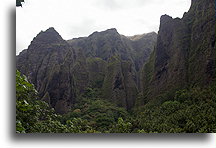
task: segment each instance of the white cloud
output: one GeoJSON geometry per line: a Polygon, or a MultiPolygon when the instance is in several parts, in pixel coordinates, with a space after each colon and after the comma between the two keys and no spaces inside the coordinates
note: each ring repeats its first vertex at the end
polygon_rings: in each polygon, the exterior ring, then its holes
{"type": "Polygon", "coordinates": [[[191,0],[121,0],[25,0],[25,3],[23,4],[23,8],[16,8],[17,12],[16,14],[17,16],[17,54],[22,50],[28,47],[31,41],[41,30],[45,30],[50,27],[54,27],[61,35],[65,39],[71,39],[75,37],[79,37],[86,36],[90,35],[92,32],[105,30],[111,28],[116,28],[120,34],[128,35],[132,35],[150,32],[153,31],[158,31],[160,19],[160,15],[167,14],[173,17],[182,17],[183,13],[189,9],[191,0]]]}

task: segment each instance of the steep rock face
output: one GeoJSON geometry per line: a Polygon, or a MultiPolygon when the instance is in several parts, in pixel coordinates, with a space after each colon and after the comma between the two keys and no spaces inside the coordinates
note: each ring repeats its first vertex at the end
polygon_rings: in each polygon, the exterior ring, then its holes
{"type": "Polygon", "coordinates": [[[186,24],[187,23],[190,29],[191,33],[190,46],[190,50],[188,54],[189,58],[188,59],[188,75],[189,83],[193,85],[206,85],[210,84],[215,81],[215,26],[215,1],[213,0],[192,0],[192,4],[189,12],[184,15],[183,20],[186,24]]]}
{"type": "Polygon", "coordinates": [[[76,55],[76,59],[73,67],[72,74],[73,72],[76,88],[76,94],[78,94],[78,95],[84,92],[85,88],[88,87],[89,79],[89,74],[87,68],[86,58],[83,52],[81,51],[83,50],[79,50],[76,55]]]}
{"type": "Polygon", "coordinates": [[[124,45],[121,39],[121,35],[117,32],[117,30],[113,28],[114,29],[109,29],[105,31],[99,32],[95,32],[86,38],[80,38],[68,41],[75,49],[82,49],[86,56],[87,57],[98,57],[104,60],[107,60],[114,55],[118,55],[122,58],[120,59],[127,60],[131,58],[131,57],[128,53],[128,47],[124,45]]]}
{"type": "Polygon", "coordinates": [[[188,13],[185,13],[182,19],[178,18],[174,19],[167,15],[161,17],[159,33],[158,34],[156,49],[151,56],[150,60],[144,67],[142,78],[143,80],[143,93],[150,98],[155,97],[163,93],[175,91],[175,90],[187,87],[191,87],[197,85],[202,87],[209,84],[214,83],[215,77],[215,30],[212,28],[215,28],[215,7],[214,0],[192,0],[191,8],[188,13]]]}
{"type": "Polygon", "coordinates": [[[157,35],[155,32],[151,32],[151,33],[139,35],[137,35],[130,37],[124,38],[124,41],[129,48],[130,46],[131,52],[131,53],[134,63],[135,69],[137,73],[136,74],[136,84],[139,90],[141,90],[142,85],[141,76],[142,68],[144,64],[148,61],[149,61],[150,54],[151,54],[155,47],[157,39],[157,35]]]}
{"type": "Polygon", "coordinates": [[[118,56],[114,56],[110,58],[108,62],[106,74],[104,80],[103,87],[102,87],[104,98],[105,98],[113,102],[119,106],[124,107],[128,109],[131,109],[134,105],[137,96],[138,90],[135,81],[133,77],[132,68],[132,63],[129,61],[122,61],[118,56]]]}
{"type": "Polygon", "coordinates": [[[173,19],[170,17],[166,15],[165,15],[161,17],[161,22],[157,42],[155,56],[154,74],[151,88],[155,90],[154,94],[161,91],[165,91],[171,89],[169,88],[173,88],[178,89],[184,87],[187,81],[186,78],[186,74],[187,64],[186,66],[187,51],[189,47],[189,42],[184,42],[184,39],[188,37],[188,30],[185,24],[179,19],[173,19]]]}
{"type": "Polygon", "coordinates": [[[17,58],[17,69],[27,76],[29,80],[33,83],[38,91],[40,96],[48,102],[52,107],[56,108],[57,112],[64,112],[68,110],[71,102],[74,102],[75,96],[72,76],[71,73],[71,66],[73,63],[74,56],[73,49],[69,46],[67,42],[62,39],[60,35],[56,32],[54,28],[50,28],[44,32],[40,32],[33,40],[27,50],[24,50],[17,58]],[[64,100],[64,107],[59,107],[59,100],[64,100]]]}
{"type": "Polygon", "coordinates": [[[98,57],[105,61],[109,60],[110,57],[114,56],[118,56],[123,60],[131,60],[135,65],[136,71],[139,71],[140,67],[142,67],[144,62],[146,62],[154,48],[157,39],[157,35],[155,32],[144,34],[135,38],[131,37],[127,37],[119,34],[115,28],[113,28],[105,31],[99,32],[95,32],[89,36],[87,37],[78,38],[70,40],[68,42],[76,51],[80,49],[84,52],[86,57],[98,57]]]}
{"type": "Polygon", "coordinates": [[[94,57],[90,57],[86,59],[87,63],[87,67],[89,74],[89,86],[93,88],[102,88],[102,87],[106,73],[107,66],[107,62],[103,60],[102,59],[97,57],[93,58],[94,57]]]}
{"type": "Polygon", "coordinates": [[[88,37],[85,37],[73,39],[68,41],[68,42],[75,50],[77,52],[81,49],[87,58],[94,58],[96,57],[101,59],[105,62],[108,62],[109,59],[114,56],[119,56],[121,60],[128,61],[132,62],[132,72],[135,78],[136,83],[139,87],[140,70],[143,65],[148,59],[150,55],[154,48],[157,38],[157,34],[154,32],[141,35],[137,35],[136,37],[127,37],[119,34],[116,29],[112,28],[114,29],[109,29],[105,31],[99,32],[95,32],[88,37]]]}
{"type": "Polygon", "coordinates": [[[142,69],[143,64],[147,61],[155,46],[157,39],[157,34],[155,32],[151,32],[151,33],[140,35],[136,35],[132,37],[129,37],[131,46],[132,46],[132,51],[131,53],[135,63],[135,67],[137,71],[139,71],[141,67],[142,69]]]}
{"type": "Polygon", "coordinates": [[[86,81],[87,86],[93,87],[102,88],[102,95],[104,98],[113,102],[128,109],[132,108],[134,104],[138,91],[139,83],[139,70],[140,68],[148,58],[153,49],[156,39],[157,33],[152,33],[146,34],[138,39],[134,40],[119,34],[116,29],[110,29],[100,32],[95,32],[88,37],[69,40],[68,43],[75,49],[76,53],[82,52],[87,59],[87,64],[82,64],[83,68],[88,70],[84,73],[88,73],[88,82],[86,81]]]}
{"type": "Polygon", "coordinates": [[[50,28],[44,32],[40,32],[33,40],[27,49],[22,52],[17,57],[17,69],[27,76],[30,81],[34,84],[39,93],[40,98],[50,104],[59,113],[65,113],[69,111],[71,107],[77,100],[78,96],[82,94],[85,90],[88,87],[101,89],[102,95],[103,98],[116,103],[118,105],[130,109],[133,107],[138,91],[139,70],[141,66],[148,58],[153,49],[153,45],[156,41],[156,33],[147,34],[135,40],[126,37],[119,34],[116,29],[110,29],[100,32],[95,32],[88,37],[79,38],[66,41],[56,32],[54,28],[50,28]]]}

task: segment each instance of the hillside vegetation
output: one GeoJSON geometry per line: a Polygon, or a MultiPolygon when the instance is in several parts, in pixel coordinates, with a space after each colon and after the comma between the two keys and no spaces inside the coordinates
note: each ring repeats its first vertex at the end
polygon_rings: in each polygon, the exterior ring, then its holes
{"type": "Polygon", "coordinates": [[[203,133],[216,132],[215,111],[215,103],[216,99],[215,88],[209,88],[205,89],[195,88],[188,90],[177,91],[174,98],[168,98],[168,95],[161,96],[163,102],[150,102],[143,106],[136,108],[132,111],[128,112],[123,108],[118,107],[111,103],[100,98],[100,90],[89,88],[80,96],[80,101],[74,105],[74,107],[67,114],[61,115],[55,113],[54,109],[49,107],[47,103],[37,99],[37,92],[32,84],[27,81],[26,77],[22,75],[18,70],[16,73],[16,132],[19,133],[171,133],[194,133],[199,132],[203,133]]]}
{"type": "Polygon", "coordinates": [[[160,19],[160,25],[158,33],[153,32],[129,37],[119,34],[115,28],[108,29],[100,32],[95,32],[87,37],[82,37],[69,40],[64,40],[58,32],[53,27],[41,32],[32,40],[31,44],[16,57],[17,70],[16,75],[16,98],[17,116],[16,120],[17,128],[17,132],[22,133],[48,132],[77,133],[211,133],[216,132],[216,125],[215,116],[216,109],[215,104],[216,98],[215,73],[216,69],[215,62],[215,29],[216,24],[215,15],[215,0],[192,0],[190,10],[184,14],[182,18],[173,18],[167,15],[162,15],[160,19]]]}

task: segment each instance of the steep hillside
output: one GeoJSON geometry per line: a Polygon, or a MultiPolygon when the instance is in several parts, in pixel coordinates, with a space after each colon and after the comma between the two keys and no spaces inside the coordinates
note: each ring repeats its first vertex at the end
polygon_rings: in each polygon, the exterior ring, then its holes
{"type": "Polygon", "coordinates": [[[87,37],[77,38],[65,41],[54,28],[50,28],[45,31],[40,32],[33,40],[27,49],[23,50],[16,58],[17,63],[16,80],[16,132],[19,133],[216,133],[216,111],[215,104],[216,98],[215,75],[215,0],[192,0],[190,10],[181,18],[173,18],[167,15],[161,16],[160,22],[160,26],[158,34],[153,32],[146,34],[137,35],[128,37],[119,34],[116,29],[112,28],[101,32],[95,32],[87,37]]]}
{"type": "Polygon", "coordinates": [[[39,33],[33,40],[27,49],[20,53],[17,57],[17,69],[27,76],[30,81],[34,84],[39,93],[40,97],[51,105],[58,113],[66,113],[78,99],[81,94],[83,94],[88,87],[93,88],[97,88],[101,90],[101,97],[114,102],[118,105],[129,109],[133,107],[138,91],[139,70],[142,65],[148,58],[156,41],[156,33],[147,34],[138,40],[137,41],[133,41],[119,34],[116,29],[110,29],[100,32],[95,32],[87,37],[64,41],[54,28],[50,28],[44,32],[39,33]],[[146,44],[145,46],[141,46],[141,44],[146,44]],[[142,39],[144,43],[140,43],[142,39]],[[142,55],[139,53],[145,53],[142,55]]]}
{"type": "Polygon", "coordinates": [[[17,69],[21,71],[22,73],[26,75],[30,82],[34,84],[42,100],[45,100],[60,113],[67,111],[69,107],[75,100],[75,90],[71,66],[73,65],[74,61],[74,52],[67,42],[62,39],[60,35],[56,32],[54,28],[50,28],[44,32],[40,32],[33,40],[29,46],[28,49],[23,51],[17,58],[17,69]]]}
{"type": "MultiPolygon", "coordinates": [[[[88,76],[89,82],[89,86],[93,87],[102,88],[102,97],[128,109],[133,107],[138,93],[139,83],[139,71],[142,66],[148,59],[154,47],[156,40],[157,34],[153,32],[142,36],[135,40],[132,40],[129,38],[119,34],[115,28],[100,32],[95,32],[87,37],[74,39],[67,41],[75,50],[77,54],[81,52],[86,58],[86,64],[82,63],[83,69],[87,69],[88,76]]],[[[87,80],[87,77],[82,79],[87,80]]]]}
{"type": "Polygon", "coordinates": [[[143,92],[145,96],[150,99],[155,97],[164,93],[170,93],[174,92],[179,89],[193,87],[197,86],[204,87],[208,85],[214,84],[215,80],[215,12],[215,5],[214,0],[192,0],[191,8],[190,8],[189,12],[185,13],[182,19],[177,18],[173,19],[173,18],[167,15],[163,15],[160,20],[160,27],[157,39],[157,44],[155,50],[151,56],[150,60],[145,66],[143,70],[143,92]]]}
{"type": "Polygon", "coordinates": [[[157,36],[155,32],[144,34],[140,36],[135,39],[131,37],[127,37],[119,34],[115,28],[113,28],[105,31],[99,32],[95,32],[89,36],[87,37],[76,38],[71,40],[68,40],[68,42],[76,51],[80,49],[84,52],[86,57],[98,57],[106,61],[111,57],[114,56],[118,56],[123,60],[131,60],[135,65],[137,72],[139,69],[148,58],[150,54],[154,48],[156,42],[157,36]]]}

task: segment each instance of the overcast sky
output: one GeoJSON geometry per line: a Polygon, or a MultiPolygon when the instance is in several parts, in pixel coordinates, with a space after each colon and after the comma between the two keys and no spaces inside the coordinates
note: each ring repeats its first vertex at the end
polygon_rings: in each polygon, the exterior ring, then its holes
{"type": "Polygon", "coordinates": [[[191,0],[26,0],[22,8],[20,7],[16,8],[16,47],[17,49],[16,54],[23,50],[27,48],[34,37],[42,30],[44,31],[50,27],[54,27],[64,39],[71,39],[76,37],[80,37],[87,36],[96,31],[102,31],[111,28],[116,28],[119,33],[125,35],[129,36],[137,34],[141,34],[150,32],[154,31],[157,32],[159,28],[160,16],[164,14],[168,14],[174,18],[183,16],[184,12],[187,12],[191,4],[191,0]]]}

